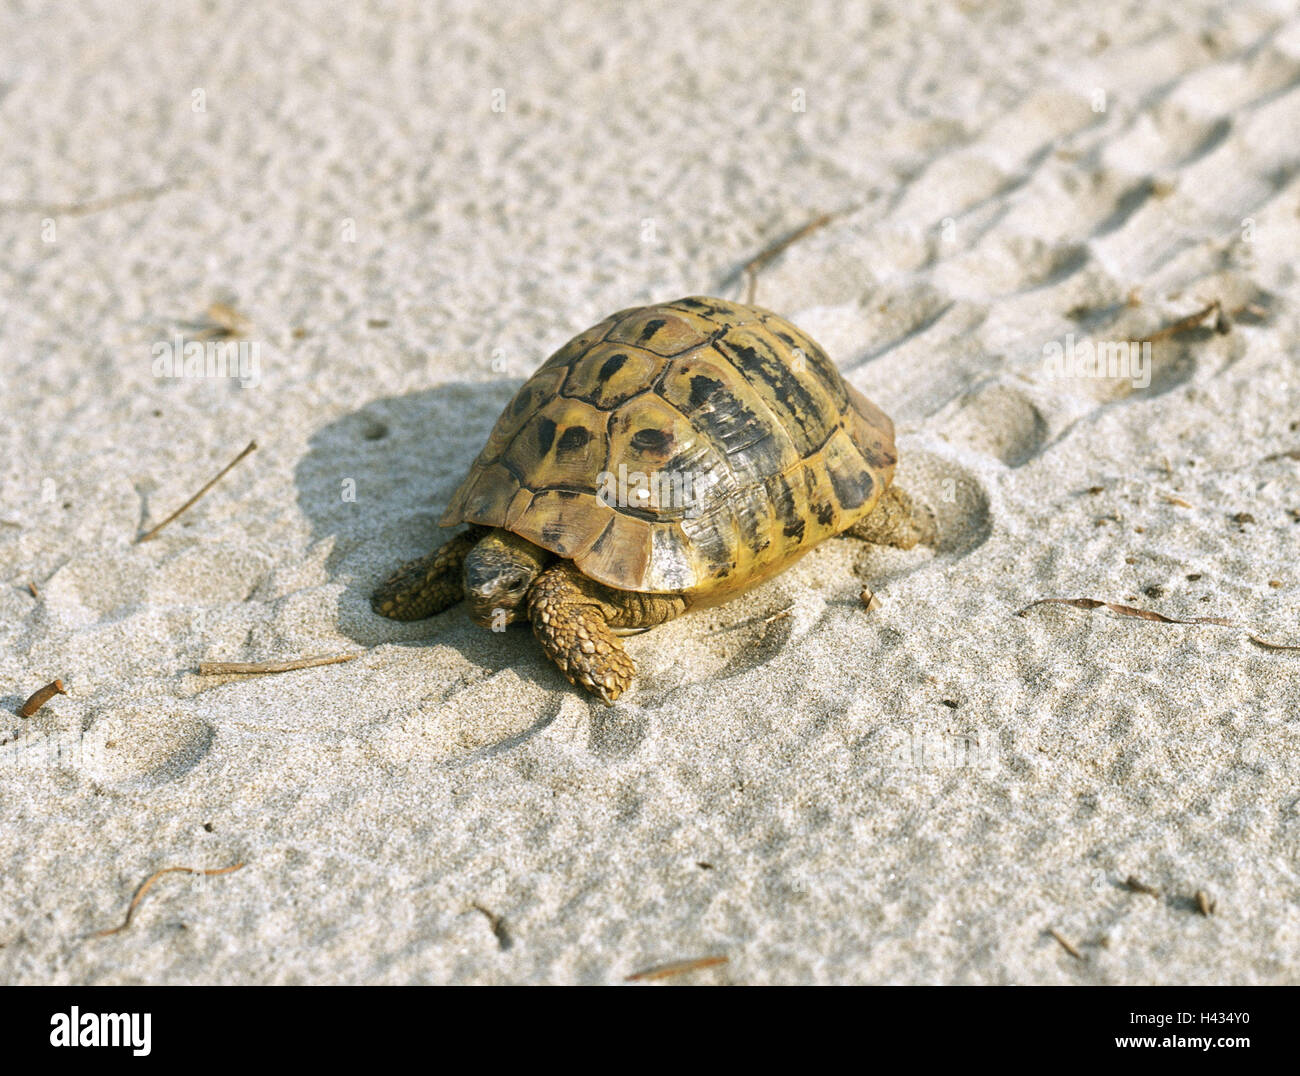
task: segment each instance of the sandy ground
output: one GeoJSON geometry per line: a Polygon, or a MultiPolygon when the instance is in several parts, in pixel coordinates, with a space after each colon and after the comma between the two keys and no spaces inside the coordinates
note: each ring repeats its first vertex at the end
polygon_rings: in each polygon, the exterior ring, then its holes
{"type": "Polygon", "coordinates": [[[669,960],[727,957],[673,981],[700,983],[1274,983],[1300,980],[1300,654],[1251,643],[1300,644],[1300,347],[1295,259],[1300,246],[1300,21],[1286,3],[554,5],[530,14],[431,4],[270,6],[217,1],[198,5],[13,3],[0,16],[0,941],[0,980],[24,983],[608,983],[669,960]],[[836,539],[746,597],[629,640],[641,680],[613,709],[571,690],[523,628],[485,633],[459,612],[403,626],[372,615],[368,593],[396,564],[438,541],[437,516],[511,393],[554,347],[617,308],[692,294],[744,295],[743,263],[823,213],[834,218],[769,262],[756,299],[807,329],[899,425],[903,481],[939,513],[941,548],[899,552],[836,539]],[[240,379],[165,376],[166,346],[208,332],[214,302],[239,311],[258,366],[240,379]],[[1230,317],[1156,340],[1147,384],[1051,366],[1052,344],[1140,340],[1218,301],[1230,317]],[[353,662],[261,677],[199,677],[197,663],[357,652],[353,662]],[[259,448],[153,542],[134,543],[255,438],[259,448]],[[1167,623],[1034,600],[1091,597],[1199,623],[1167,623]],[[139,884],[162,867],[219,868],[236,873],[162,876],[115,935],[139,884]],[[14,713],[28,693],[57,676],[68,689],[28,720],[14,713]]]}

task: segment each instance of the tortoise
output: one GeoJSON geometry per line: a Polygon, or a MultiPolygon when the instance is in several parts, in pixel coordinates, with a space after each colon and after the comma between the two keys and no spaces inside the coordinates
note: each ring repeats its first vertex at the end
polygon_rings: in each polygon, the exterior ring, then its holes
{"type": "Polygon", "coordinates": [[[631,685],[635,669],[618,636],[657,625],[694,608],[721,603],[777,574],[823,540],[841,533],[905,549],[934,539],[933,515],[892,484],[897,459],[892,421],[844,379],[819,345],[791,323],[764,308],[698,296],[620,311],[567,342],[516,392],[441,518],[442,526],[470,525],[435,551],[398,569],[372,596],[372,610],[394,620],[423,620],[464,599],[474,622],[497,630],[526,618],[546,653],[570,681],[610,704],[631,685]]]}

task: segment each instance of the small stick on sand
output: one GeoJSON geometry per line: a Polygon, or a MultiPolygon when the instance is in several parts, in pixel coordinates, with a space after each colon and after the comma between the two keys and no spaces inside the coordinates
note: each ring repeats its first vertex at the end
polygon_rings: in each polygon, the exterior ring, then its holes
{"type": "MultiPolygon", "coordinates": [[[[1016,616],[1023,617],[1037,605],[1056,604],[1085,609],[1104,608],[1122,617],[1129,617],[1169,624],[1197,625],[1202,624],[1236,628],[1242,627],[1230,619],[1213,617],[1174,618],[1147,610],[1091,598],[1047,598],[1037,600],[1017,611],[1016,616]]],[[[1289,652],[1300,652],[1300,645],[1273,643],[1247,631],[1247,639],[1252,643],[1266,650],[1289,652]]]]}
{"type": "Polygon", "coordinates": [[[505,950],[512,948],[513,941],[509,933],[503,916],[494,913],[478,902],[474,902],[471,906],[487,918],[490,929],[497,941],[500,949],[505,950]]]}
{"type": "Polygon", "coordinates": [[[1198,328],[1210,314],[1215,313],[1220,316],[1216,319],[1215,327],[1217,331],[1222,323],[1222,310],[1220,301],[1216,299],[1197,312],[1180,319],[1139,340],[1135,343],[1152,343],[1198,328]]]}
{"type": "Polygon", "coordinates": [[[1068,953],[1077,960],[1084,960],[1085,958],[1081,952],[1070,942],[1057,931],[1053,928],[1049,928],[1048,933],[1068,953]]]}
{"type": "Polygon", "coordinates": [[[874,611],[880,608],[881,603],[878,597],[868,588],[864,587],[860,593],[860,600],[864,608],[868,611],[874,611]]]}
{"type": "Polygon", "coordinates": [[[0,202],[0,210],[27,212],[36,212],[49,216],[77,216],[95,213],[122,205],[157,197],[172,190],[185,186],[186,180],[182,179],[152,187],[141,188],[114,195],[78,202],[56,203],[27,200],[0,202]]]}
{"type": "Polygon", "coordinates": [[[730,958],[724,955],[716,955],[701,958],[679,961],[656,966],[627,976],[625,981],[654,981],[687,973],[696,970],[726,964],[730,958]]]}
{"type": "Polygon", "coordinates": [[[770,615],[763,620],[763,630],[759,641],[765,640],[770,629],[773,624],[790,616],[794,607],[792,604],[770,615]]]}
{"type": "Polygon", "coordinates": [[[748,284],[745,303],[752,304],[755,298],[758,272],[796,242],[828,224],[836,215],[831,213],[823,213],[789,235],[766,248],[741,267],[741,274],[747,278],[748,284]]]}
{"type": "Polygon", "coordinates": [[[793,604],[791,604],[766,617],[763,622],[766,625],[790,615],[794,607],[793,604]]]}
{"type": "Polygon", "coordinates": [[[160,531],[191,507],[211,489],[215,484],[248,455],[257,448],[256,442],[252,440],[242,452],[178,509],[156,526],[136,539],[138,544],[151,540],[160,531]]]}
{"type": "Polygon", "coordinates": [[[245,864],[240,862],[225,868],[203,870],[185,867],[177,867],[165,868],[156,872],[144,881],[135,894],[128,907],[124,920],[121,925],[96,932],[92,937],[105,937],[122,932],[129,926],[135,909],[156,880],[166,874],[179,872],[197,875],[215,876],[230,873],[241,869],[245,864]]]}
{"type": "Polygon", "coordinates": [[[1015,615],[1021,618],[1038,605],[1055,604],[1090,610],[1100,608],[1104,608],[1122,617],[1129,617],[1169,624],[1208,624],[1229,627],[1238,627],[1234,622],[1225,618],[1211,617],[1177,618],[1170,617],[1151,611],[1092,598],[1046,598],[1036,600],[1018,611],[1015,615]]]}
{"type": "Polygon", "coordinates": [[[1198,910],[1202,916],[1208,917],[1214,914],[1217,906],[1216,902],[1211,898],[1205,890],[1197,890],[1195,894],[1195,899],[1198,910]]]}
{"type": "Polygon", "coordinates": [[[360,652],[346,654],[305,658],[286,661],[248,662],[200,662],[198,673],[202,676],[234,674],[261,674],[278,673],[351,661],[360,655],[360,652]]]}
{"type": "Polygon", "coordinates": [[[37,711],[56,694],[66,694],[61,678],[55,680],[41,688],[30,696],[17,711],[18,716],[25,718],[33,717],[37,711]]]}
{"type": "Polygon", "coordinates": [[[1146,894],[1155,897],[1159,897],[1159,890],[1142,882],[1135,875],[1129,875],[1125,883],[1126,887],[1133,892],[1146,894]]]}
{"type": "Polygon", "coordinates": [[[29,581],[27,585],[32,597],[39,599],[40,595],[35,583],[30,581],[29,581]]]}
{"type": "Polygon", "coordinates": [[[212,325],[194,334],[193,339],[223,339],[242,336],[247,332],[250,325],[249,320],[233,307],[226,303],[214,302],[208,307],[207,316],[212,325]]]}
{"type": "Polygon", "coordinates": [[[1274,651],[1284,651],[1295,652],[1300,651],[1300,645],[1272,643],[1252,634],[1248,634],[1247,639],[1254,644],[1264,649],[1274,651]]]}

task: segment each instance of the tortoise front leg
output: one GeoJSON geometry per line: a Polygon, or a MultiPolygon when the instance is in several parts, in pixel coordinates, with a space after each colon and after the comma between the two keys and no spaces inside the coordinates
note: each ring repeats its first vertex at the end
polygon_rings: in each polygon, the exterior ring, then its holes
{"type": "Polygon", "coordinates": [[[583,686],[610,705],[631,684],[636,668],[611,628],[608,613],[616,612],[601,593],[605,588],[580,574],[569,561],[565,561],[541,572],[528,594],[528,608],[535,635],[545,651],[572,684],[583,686]]]}
{"type": "Polygon", "coordinates": [[[427,618],[445,610],[463,598],[462,566],[468,553],[489,529],[474,524],[467,530],[453,537],[432,553],[403,565],[375,591],[371,599],[372,610],[377,614],[400,621],[411,621],[427,618]]]}
{"type": "Polygon", "coordinates": [[[843,533],[876,544],[888,545],[903,549],[910,549],[919,543],[934,546],[937,536],[937,530],[933,514],[929,508],[913,500],[907,493],[892,484],[886,490],[873,510],[843,533]]]}

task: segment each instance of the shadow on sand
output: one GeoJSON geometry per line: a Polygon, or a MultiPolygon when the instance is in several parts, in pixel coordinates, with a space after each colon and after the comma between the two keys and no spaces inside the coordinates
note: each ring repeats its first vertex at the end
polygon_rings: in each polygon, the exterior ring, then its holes
{"type": "Polygon", "coordinates": [[[330,543],[323,568],[331,579],[350,579],[338,602],[338,626],[343,634],[366,648],[390,642],[424,648],[436,644],[453,647],[487,676],[509,666],[541,691],[573,690],[539,650],[527,625],[513,625],[504,633],[492,633],[472,624],[459,606],[427,620],[402,624],[376,615],[370,610],[370,593],[399,563],[426,553],[457,531],[437,525],[440,514],[480,449],[496,419],[522,381],[490,383],[453,382],[401,396],[380,397],[322,427],[310,438],[308,450],[295,470],[298,505],[312,526],[312,541],[330,543]]]}

